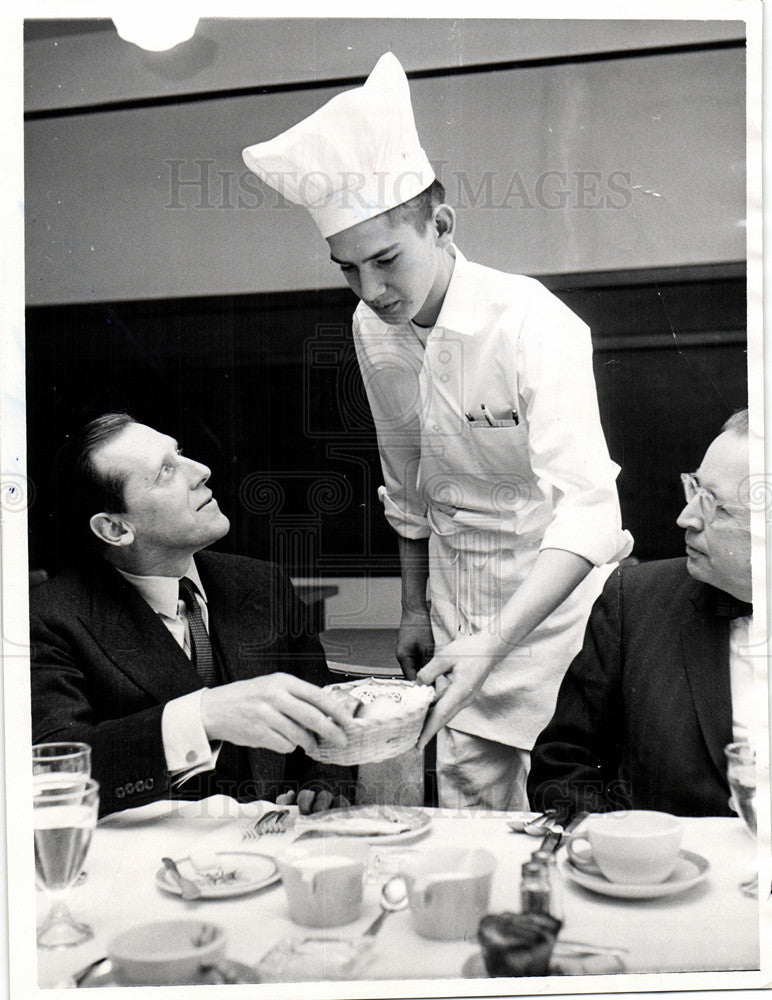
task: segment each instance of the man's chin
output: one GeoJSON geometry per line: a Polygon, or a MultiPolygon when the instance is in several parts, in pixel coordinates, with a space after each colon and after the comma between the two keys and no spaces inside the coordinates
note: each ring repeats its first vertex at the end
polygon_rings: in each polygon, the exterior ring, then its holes
{"type": "Polygon", "coordinates": [[[205,543],[203,547],[209,546],[224,537],[228,532],[230,528],[230,520],[220,511],[214,523],[210,526],[210,530],[207,534],[208,539],[205,543]]]}
{"type": "Polygon", "coordinates": [[[709,583],[711,582],[705,570],[704,563],[704,557],[692,550],[687,550],[686,556],[687,560],[686,566],[688,574],[700,582],[709,583]]]}

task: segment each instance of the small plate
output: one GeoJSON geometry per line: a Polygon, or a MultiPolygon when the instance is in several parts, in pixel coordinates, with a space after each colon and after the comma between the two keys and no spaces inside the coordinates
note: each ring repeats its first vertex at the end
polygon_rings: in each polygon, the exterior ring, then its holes
{"type": "Polygon", "coordinates": [[[563,872],[573,881],[583,887],[597,893],[618,898],[637,899],[651,899],[679,893],[699,883],[706,877],[710,863],[703,857],[690,851],[679,850],[679,860],[673,873],[663,882],[648,884],[611,883],[605,876],[582,871],[566,859],[563,863],[563,872]]]}
{"type": "MultiPolygon", "coordinates": [[[[215,852],[225,872],[235,872],[234,876],[229,880],[213,881],[206,872],[197,871],[192,865],[189,858],[177,859],[176,863],[180,869],[181,874],[195,883],[202,891],[201,899],[223,898],[251,893],[274,883],[281,878],[274,858],[252,852],[215,852]]],[[[160,888],[173,894],[181,895],[181,890],[168,870],[164,865],[156,874],[156,881],[160,888]]]]}
{"type": "Polygon", "coordinates": [[[408,807],[376,805],[365,805],[331,810],[309,817],[299,817],[294,829],[298,837],[309,831],[323,835],[361,837],[365,842],[382,845],[403,843],[422,836],[428,831],[431,821],[430,815],[424,811],[408,807]],[[373,822],[390,822],[394,827],[404,826],[409,827],[398,833],[390,833],[387,828],[382,832],[366,832],[368,823],[373,822]]]}
{"type": "MultiPolygon", "coordinates": [[[[620,956],[605,954],[576,955],[559,953],[559,941],[550,960],[549,976],[594,975],[620,974],[627,970],[620,956]]],[[[461,971],[461,977],[469,979],[490,978],[481,952],[476,952],[465,961],[461,971]]]]}

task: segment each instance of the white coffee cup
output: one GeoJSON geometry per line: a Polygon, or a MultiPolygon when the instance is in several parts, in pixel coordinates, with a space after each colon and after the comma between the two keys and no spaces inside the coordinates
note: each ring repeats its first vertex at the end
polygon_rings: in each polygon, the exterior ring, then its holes
{"type": "Polygon", "coordinates": [[[591,874],[601,874],[612,882],[630,884],[651,884],[664,881],[672,874],[678,861],[682,832],[682,823],[678,817],[662,812],[643,810],[630,810],[591,815],[582,827],[569,841],[568,850],[571,860],[576,867],[591,874]]]}
{"type": "Polygon", "coordinates": [[[484,849],[439,849],[421,853],[407,864],[402,872],[406,882],[412,919],[415,927],[422,936],[437,940],[476,940],[477,928],[480,920],[488,911],[492,880],[497,863],[496,858],[484,849]]]}
{"type": "Polygon", "coordinates": [[[329,927],[350,923],[359,917],[362,904],[363,880],[369,848],[367,844],[352,838],[330,837],[293,845],[276,858],[285,889],[291,918],[297,923],[312,927],[329,927]]]}
{"type": "Polygon", "coordinates": [[[216,963],[225,955],[226,939],[224,930],[217,925],[200,920],[169,920],[138,925],[120,933],[109,942],[107,950],[117,981],[125,985],[153,985],[158,986],[200,984],[203,980],[202,967],[216,963]]]}

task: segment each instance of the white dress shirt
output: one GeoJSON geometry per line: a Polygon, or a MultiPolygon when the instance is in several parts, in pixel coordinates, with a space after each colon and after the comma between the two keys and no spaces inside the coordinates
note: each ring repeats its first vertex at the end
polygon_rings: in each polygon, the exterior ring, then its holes
{"type": "Polygon", "coordinates": [[[751,616],[735,618],[730,624],[729,653],[732,711],[733,741],[746,741],[754,742],[754,721],[756,713],[755,703],[753,662],[750,653],[749,641],[751,616]]]}
{"type": "MultiPolygon", "coordinates": [[[[172,700],[165,705],[162,716],[162,740],[168,770],[175,776],[173,785],[177,786],[195,774],[215,767],[220,746],[211,747],[201,717],[200,705],[203,688],[172,700]]],[[[162,622],[189,658],[191,654],[190,632],[184,602],[179,600],[179,577],[141,576],[118,570],[158,615],[162,622]]],[[[205,626],[208,630],[208,610],[206,596],[195,562],[191,558],[191,563],[183,575],[189,578],[197,588],[196,597],[200,606],[205,626]]]]}

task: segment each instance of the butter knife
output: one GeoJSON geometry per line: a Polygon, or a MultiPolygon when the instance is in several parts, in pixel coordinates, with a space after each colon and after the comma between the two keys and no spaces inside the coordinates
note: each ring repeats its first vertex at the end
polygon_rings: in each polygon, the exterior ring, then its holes
{"type": "Polygon", "coordinates": [[[172,877],[179,887],[183,900],[190,901],[200,898],[202,895],[202,891],[196,883],[181,874],[176,864],[171,858],[163,857],[162,861],[172,877]]]}

